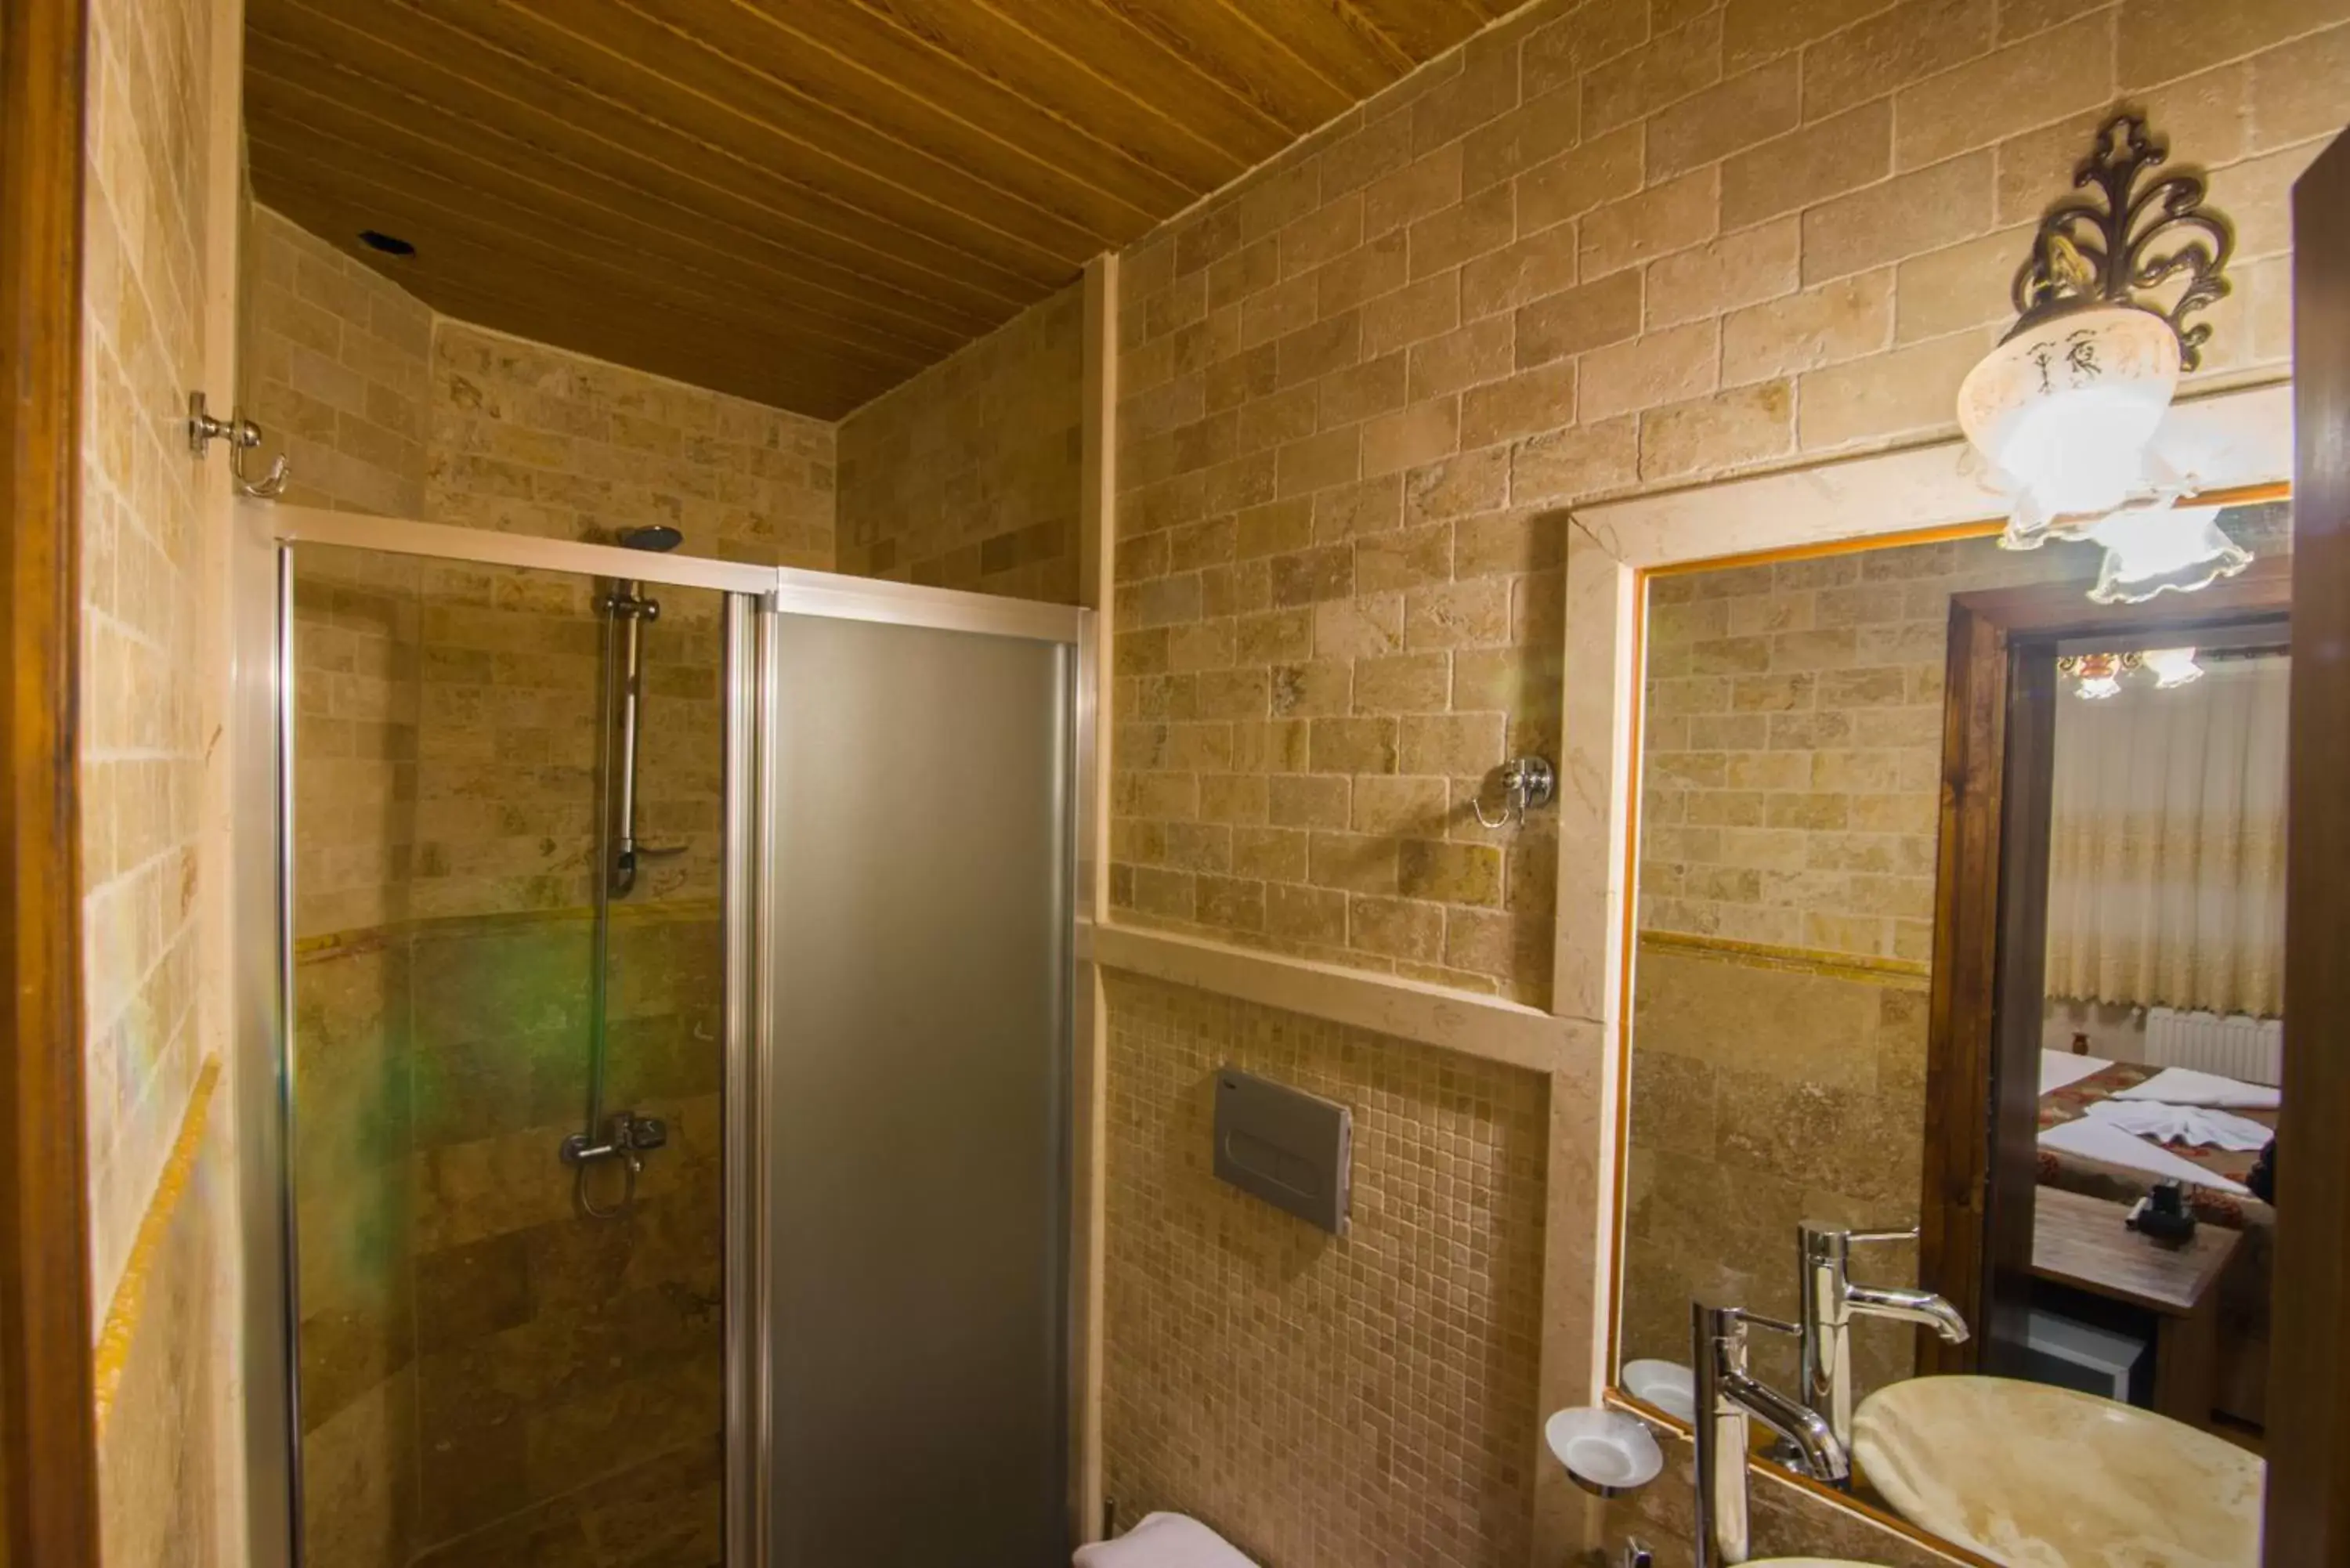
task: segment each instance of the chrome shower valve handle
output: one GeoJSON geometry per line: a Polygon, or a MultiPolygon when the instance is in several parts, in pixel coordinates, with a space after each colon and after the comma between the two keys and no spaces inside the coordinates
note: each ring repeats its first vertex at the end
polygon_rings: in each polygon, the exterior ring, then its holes
{"type": "Polygon", "coordinates": [[[1482,805],[1482,796],[1472,797],[1472,809],[1480,824],[1488,829],[1498,829],[1511,825],[1513,820],[1522,825],[1528,812],[1550,804],[1555,794],[1555,774],[1552,763],[1542,756],[1529,755],[1510,760],[1500,769],[1504,799],[1501,815],[1489,818],[1482,805]]]}

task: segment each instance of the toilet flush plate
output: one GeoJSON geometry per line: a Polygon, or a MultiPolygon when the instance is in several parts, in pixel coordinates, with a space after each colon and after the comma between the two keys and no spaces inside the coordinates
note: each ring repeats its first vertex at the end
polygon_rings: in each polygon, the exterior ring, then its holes
{"type": "Polygon", "coordinates": [[[1348,1191],[1351,1147],[1351,1112],[1347,1106],[1229,1066],[1216,1074],[1213,1168],[1216,1177],[1334,1234],[1346,1235],[1348,1226],[1348,1191]]]}

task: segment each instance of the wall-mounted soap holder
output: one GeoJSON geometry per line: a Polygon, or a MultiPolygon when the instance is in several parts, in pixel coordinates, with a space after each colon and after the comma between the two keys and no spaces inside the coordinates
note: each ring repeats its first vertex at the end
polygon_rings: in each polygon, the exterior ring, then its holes
{"type": "Polygon", "coordinates": [[[1619,1378],[1626,1393],[1694,1428],[1696,1412],[1694,1371],[1684,1364],[1658,1359],[1638,1359],[1624,1365],[1619,1378]]]}
{"type": "Polygon", "coordinates": [[[1602,1499],[1618,1497],[1652,1481],[1663,1468],[1663,1454],[1646,1421],[1627,1412],[1601,1406],[1558,1410],[1545,1422],[1544,1436],[1550,1449],[1579,1487],[1602,1499]]]}

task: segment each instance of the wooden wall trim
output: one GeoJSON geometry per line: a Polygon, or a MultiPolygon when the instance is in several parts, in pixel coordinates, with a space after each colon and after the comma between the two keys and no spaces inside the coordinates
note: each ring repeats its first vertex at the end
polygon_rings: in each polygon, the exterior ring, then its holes
{"type": "Polygon", "coordinates": [[[1926,1092],[1927,1119],[1921,1175],[1919,1282],[1952,1303],[1979,1333],[1962,1346],[1945,1346],[1938,1338],[1920,1334],[1921,1373],[1970,1371],[1981,1355],[1991,1272],[1985,1256],[1991,1149],[1985,1124],[1993,1054],[1993,975],[1998,950],[2000,832],[2009,653],[2005,628],[1999,621],[1957,603],[1951,610],[1948,636],[1926,1092]]]}
{"type": "Polygon", "coordinates": [[[1367,971],[1358,971],[1140,928],[1100,924],[1082,932],[1084,955],[1103,966],[1538,1072],[1550,1073],[1564,1065],[1576,1023],[1523,1005],[1367,971]]]}
{"type": "Polygon", "coordinates": [[[2350,810],[2345,810],[2344,777],[2350,773],[2350,137],[2335,140],[2293,188],[2294,344],[2297,442],[2290,735],[2285,982],[2291,1003],[2284,1027],[2284,1091],[2279,1132],[2278,1234],[2272,1288],[2274,1329],[2267,1404],[2269,1469],[2263,1561],[2272,1568],[2334,1568],[2350,1560],[2350,1139],[2342,1135],[2350,1109],[2350,967],[2343,963],[2344,929],[2350,920],[2350,810]]]}
{"type": "Polygon", "coordinates": [[[0,0],[0,363],[8,378],[0,409],[0,544],[5,561],[6,752],[6,821],[0,830],[0,986],[7,1014],[0,1040],[0,1115],[5,1117],[5,1169],[0,1169],[0,1473],[9,1562],[51,1568],[97,1564],[99,1536],[87,1225],[77,702],[83,140],[87,19],[84,0],[0,0]]]}

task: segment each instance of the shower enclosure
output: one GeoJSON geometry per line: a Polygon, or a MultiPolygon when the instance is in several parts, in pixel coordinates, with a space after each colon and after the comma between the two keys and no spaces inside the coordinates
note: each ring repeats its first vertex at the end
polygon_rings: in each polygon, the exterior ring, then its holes
{"type": "Polygon", "coordinates": [[[240,514],[236,832],[242,949],[237,1054],[253,1538],[261,1568],[715,1568],[1066,1560],[1072,1532],[1068,1403],[1074,898],[1093,708],[1085,615],[1073,609],[696,558],[666,529],[594,545],[253,504],[240,514]]]}

